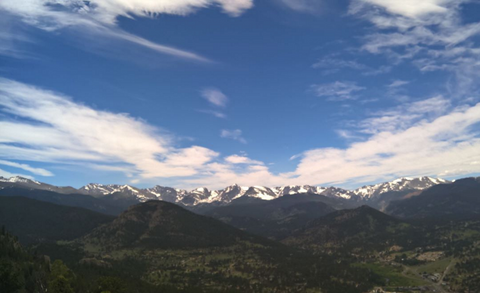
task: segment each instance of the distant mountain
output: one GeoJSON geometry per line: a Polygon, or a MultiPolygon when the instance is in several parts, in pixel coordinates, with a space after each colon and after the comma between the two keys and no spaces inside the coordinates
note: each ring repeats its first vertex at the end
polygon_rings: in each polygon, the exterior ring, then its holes
{"type": "Polygon", "coordinates": [[[358,208],[350,210],[343,210],[334,212],[310,222],[305,228],[294,233],[283,241],[285,244],[300,246],[306,248],[317,250],[335,250],[340,248],[349,249],[373,250],[394,244],[396,243],[391,240],[401,238],[403,233],[409,232],[411,226],[366,205],[358,208]]]}
{"type": "Polygon", "coordinates": [[[416,190],[422,190],[427,189],[435,185],[451,183],[451,182],[443,179],[437,178],[426,177],[412,178],[405,177],[403,178],[397,179],[390,182],[386,182],[374,185],[366,186],[357,189],[352,191],[352,193],[363,198],[370,199],[374,199],[386,193],[391,192],[407,191],[416,190]]]}
{"type": "Polygon", "coordinates": [[[26,189],[19,187],[9,186],[11,187],[6,187],[0,188],[0,196],[23,197],[34,199],[41,201],[48,202],[60,205],[74,207],[79,207],[106,214],[113,215],[117,215],[131,205],[138,203],[137,201],[125,200],[108,200],[108,198],[95,198],[91,196],[82,194],[65,194],[47,190],[35,189],[26,189]]]}
{"type": "Polygon", "coordinates": [[[335,211],[335,209],[325,203],[333,200],[320,195],[299,195],[288,195],[269,201],[258,201],[234,204],[214,208],[204,214],[220,220],[228,224],[243,230],[266,237],[277,239],[282,239],[288,235],[293,231],[303,227],[309,221],[335,211]]]}
{"type": "Polygon", "coordinates": [[[68,207],[21,197],[0,197],[0,226],[6,226],[10,232],[18,236],[21,242],[27,244],[42,241],[72,240],[82,236],[90,232],[95,228],[108,222],[112,221],[114,217],[98,213],[85,209],[73,207],[68,207]]]}
{"type": "Polygon", "coordinates": [[[17,187],[32,190],[44,190],[64,194],[79,194],[88,195],[100,199],[104,198],[115,201],[123,206],[128,203],[137,203],[155,199],[170,202],[189,207],[200,205],[218,204],[223,205],[229,204],[241,198],[248,198],[266,200],[273,200],[287,195],[302,194],[320,195],[330,198],[338,198],[382,208],[386,207],[390,201],[401,197],[395,192],[400,192],[404,195],[414,191],[422,190],[438,184],[450,183],[446,180],[427,177],[415,178],[402,178],[389,182],[362,187],[354,190],[350,190],[334,187],[323,187],[304,185],[295,185],[271,188],[262,186],[254,186],[248,187],[235,184],[220,190],[210,190],[206,188],[198,188],[190,191],[160,186],[155,186],[151,188],[142,189],[127,185],[115,185],[89,184],[78,189],[70,187],[57,187],[21,177],[14,177],[7,179],[0,176],[0,188],[17,187]],[[388,197],[382,196],[389,193],[388,197]]]}
{"type": "Polygon", "coordinates": [[[40,182],[30,179],[18,176],[6,178],[0,176],[0,189],[11,187],[9,188],[20,188],[32,190],[45,190],[65,194],[76,193],[77,189],[70,187],[59,187],[44,183],[40,182]]]}
{"type": "Polygon", "coordinates": [[[399,201],[393,201],[387,208],[388,213],[395,216],[405,218],[445,218],[443,219],[471,217],[476,215],[480,215],[480,177],[475,178],[467,178],[458,180],[450,184],[443,184],[432,187],[418,194],[414,194],[409,198],[399,201]]]}

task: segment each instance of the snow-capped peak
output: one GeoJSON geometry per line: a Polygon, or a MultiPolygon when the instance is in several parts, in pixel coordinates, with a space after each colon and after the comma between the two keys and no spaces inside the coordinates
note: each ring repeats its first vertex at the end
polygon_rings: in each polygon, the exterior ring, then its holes
{"type": "Polygon", "coordinates": [[[373,185],[365,186],[352,191],[356,195],[369,199],[380,195],[384,193],[394,191],[417,190],[422,190],[433,186],[438,184],[449,183],[449,181],[440,178],[422,177],[416,178],[406,177],[402,177],[389,182],[382,183],[373,185]]]}
{"type": "Polygon", "coordinates": [[[0,182],[20,183],[33,183],[38,185],[42,184],[39,182],[34,180],[19,176],[15,176],[8,178],[0,177],[0,182]]]}
{"type": "Polygon", "coordinates": [[[200,204],[208,204],[212,203],[227,204],[242,197],[247,197],[256,198],[264,200],[272,200],[287,195],[304,194],[319,195],[347,200],[366,201],[379,198],[383,194],[388,192],[418,190],[422,190],[438,184],[450,183],[450,181],[438,178],[426,177],[413,178],[409,177],[403,177],[387,182],[371,185],[361,187],[354,190],[348,190],[336,187],[325,187],[306,185],[291,185],[271,188],[264,186],[241,186],[237,184],[231,185],[219,190],[210,190],[204,187],[197,188],[190,191],[160,186],[155,186],[151,188],[142,189],[127,185],[103,184],[91,183],[80,188],[76,189],[69,187],[58,187],[38,182],[24,177],[16,176],[17,177],[6,178],[0,177],[0,188],[8,186],[17,185],[33,189],[43,189],[67,194],[74,193],[79,193],[97,197],[111,196],[116,197],[137,200],[141,202],[153,199],[182,204],[188,206],[194,206],[200,204]]]}

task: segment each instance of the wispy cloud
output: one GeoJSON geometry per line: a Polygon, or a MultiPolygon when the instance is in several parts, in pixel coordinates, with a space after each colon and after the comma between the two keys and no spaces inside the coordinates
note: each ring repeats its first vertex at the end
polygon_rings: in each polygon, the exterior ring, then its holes
{"type": "Polygon", "coordinates": [[[388,85],[389,88],[396,88],[404,86],[410,84],[410,81],[398,80],[393,81],[391,84],[388,85]]]}
{"type": "Polygon", "coordinates": [[[337,82],[325,84],[317,84],[311,86],[311,90],[319,97],[325,97],[329,101],[338,101],[353,100],[358,99],[357,93],[366,89],[367,88],[359,86],[353,82],[343,82],[337,81],[337,82]]]}
{"type": "Polygon", "coordinates": [[[201,109],[200,110],[196,110],[199,112],[209,114],[215,117],[219,118],[223,118],[223,119],[227,118],[227,115],[221,112],[213,110],[201,109]]]}
{"type": "MultiPolygon", "coordinates": [[[[150,1],[146,0],[81,1],[26,0],[20,2],[15,0],[2,0],[0,4],[0,16],[15,18],[29,25],[48,31],[66,30],[79,36],[91,34],[97,37],[121,40],[146,48],[156,52],[198,62],[210,62],[207,58],[185,50],[159,44],[129,33],[117,27],[117,20],[119,16],[132,18],[136,16],[143,17],[152,17],[159,14],[187,15],[205,7],[217,5],[221,7],[223,11],[231,16],[238,16],[253,6],[252,0],[180,0],[173,1],[165,0],[150,1]]],[[[14,34],[10,34],[10,41],[14,40],[14,34]]],[[[4,28],[2,32],[4,37],[7,32],[4,28]]]]}
{"type": "Polygon", "coordinates": [[[366,65],[362,64],[355,60],[346,60],[337,58],[329,57],[324,57],[312,65],[313,68],[318,69],[328,70],[329,73],[337,72],[341,69],[345,68],[359,70],[365,70],[368,68],[366,65]]]}
{"type": "Polygon", "coordinates": [[[359,62],[355,60],[349,60],[331,57],[330,55],[319,60],[311,66],[316,69],[321,69],[325,75],[336,73],[343,69],[349,69],[361,71],[361,74],[367,76],[373,76],[388,73],[391,71],[392,67],[390,66],[381,66],[378,68],[373,68],[359,62]]]}
{"type": "Polygon", "coordinates": [[[11,24],[12,20],[7,17],[3,17],[5,18],[0,18],[0,55],[21,59],[26,58],[32,58],[33,54],[27,52],[20,48],[25,44],[33,43],[33,40],[26,35],[20,27],[16,27],[11,24]]]}
{"type": "Polygon", "coordinates": [[[234,130],[230,130],[222,129],[220,135],[223,139],[224,138],[232,139],[240,142],[244,144],[246,144],[247,143],[246,139],[244,139],[242,135],[242,131],[239,129],[234,130]]]}
{"type": "Polygon", "coordinates": [[[30,172],[37,175],[46,176],[53,176],[53,173],[45,169],[41,168],[36,168],[31,166],[27,164],[23,164],[9,161],[4,160],[0,160],[0,165],[3,165],[12,167],[30,172]]]}
{"type": "Polygon", "coordinates": [[[386,0],[353,0],[350,6],[349,13],[367,20],[373,24],[373,32],[367,34],[363,39],[362,49],[367,52],[375,54],[382,54],[390,58],[392,63],[410,62],[420,70],[424,72],[433,71],[444,71],[453,73],[453,77],[445,84],[451,95],[455,97],[466,97],[479,90],[480,49],[474,38],[480,36],[480,22],[467,22],[462,19],[463,5],[473,1],[453,0],[430,0],[422,1],[408,0],[404,1],[386,0]]]}
{"type": "Polygon", "coordinates": [[[223,111],[226,107],[229,99],[222,91],[216,88],[206,88],[201,91],[201,96],[212,105],[214,109],[202,109],[197,111],[212,115],[218,118],[226,118],[227,116],[223,111]]]}
{"type": "Polygon", "coordinates": [[[218,89],[214,88],[206,88],[201,91],[201,96],[205,99],[210,103],[215,106],[223,108],[227,106],[226,105],[228,101],[228,97],[222,92],[218,89]]]}
{"type": "Polygon", "coordinates": [[[276,0],[280,3],[286,7],[287,7],[295,11],[304,13],[317,14],[321,11],[324,5],[323,0],[276,0]]]}
{"type": "MultiPolygon", "coordinates": [[[[0,157],[11,160],[21,160],[72,164],[89,162],[96,164],[123,164],[129,166],[128,172],[144,178],[186,176],[191,176],[197,174],[202,165],[217,157],[218,153],[203,147],[175,148],[171,136],[141,120],[125,114],[118,114],[106,111],[96,110],[73,101],[69,97],[6,79],[0,79],[0,104],[5,115],[0,122],[0,157]],[[12,115],[18,119],[7,119],[12,115]]],[[[45,172],[18,165],[24,169],[37,174],[50,175],[45,172]]]]}
{"type": "Polygon", "coordinates": [[[424,120],[438,117],[443,114],[448,113],[451,109],[451,101],[441,96],[437,96],[428,99],[402,104],[394,108],[386,110],[381,110],[370,115],[372,116],[356,123],[358,132],[374,134],[386,131],[393,132],[403,131],[424,120]]]}

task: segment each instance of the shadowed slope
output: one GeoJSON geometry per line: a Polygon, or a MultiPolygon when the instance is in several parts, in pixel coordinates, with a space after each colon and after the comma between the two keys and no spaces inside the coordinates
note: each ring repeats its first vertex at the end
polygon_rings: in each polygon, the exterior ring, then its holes
{"type": "Polygon", "coordinates": [[[4,225],[24,243],[31,243],[39,241],[73,240],[86,234],[102,224],[112,221],[114,217],[98,213],[82,208],[68,207],[21,197],[0,197],[0,225],[4,225]]]}

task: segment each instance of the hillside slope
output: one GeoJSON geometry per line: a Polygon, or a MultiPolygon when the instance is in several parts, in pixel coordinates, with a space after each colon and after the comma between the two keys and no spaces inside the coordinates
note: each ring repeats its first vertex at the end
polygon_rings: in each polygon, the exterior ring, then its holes
{"type": "Polygon", "coordinates": [[[401,201],[395,201],[390,204],[387,209],[388,213],[395,216],[405,218],[465,218],[480,215],[480,177],[475,178],[467,178],[458,180],[453,183],[437,185],[430,188],[422,192],[418,195],[401,201]]]}
{"type": "Polygon", "coordinates": [[[35,242],[44,241],[72,240],[82,236],[90,232],[95,228],[108,222],[112,221],[114,217],[102,214],[81,208],[61,206],[54,204],[21,197],[0,197],[0,224],[8,227],[9,231],[18,237],[21,242],[27,244],[35,242]]]}
{"type": "Polygon", "coordinates": [[[328,199],[318,195],[286,195],[282,197],[271,201],[265,201],[217,207],[206,213],[208,215],[243,230],[259,235],[275,239],[282,239],[289,235],[294,231],[302,227],[311,220],[335,211],[335,209],[328,205],[323,201],[328,199]]]}
{"type": "Polygon", "coordinates": [[[65,206],[85,208],[94,211],[105,214],[116,215],[118,214],[134,203],[129,201],[128,202],[118,201],[111,201],[100,199],[98,199],[88,195],[78,194],[65,194],[47,190],[33,189],[27,189],[20,187],[8,186],[0,189],[0,197],[24,197],[65,206]]]}
{"type": "Polygon", "coordinates": [[[330,293],[337,292],[363,292],[373,285],[369,280],[373,276],[370,272],[351,267],[347,264],[335,264],[335,259],[327,256],[322,257],[299,251],[263,238],[241,231],[212,218],[195,214],[173,204],[159,201],[149,201],[130,208],[112,222],[97,228],[71,245],[81,247],[84,255],[78,262],[130,272],[134,276],[155,285],[168,285],[180,289],[199,287],[202,291],[217,290],[221,292],[303,292],[310,290],[330,293]]]}
{"type": "Polygon", "coordinates": [[[357,209],[337,211],[326,216],[312,221],[303,229],[286,238],[283,242],[290,245],[294,245],[316,250],[331,250],[344,249],[348,250],[352,249],[365,251],[369,251],[383,248],[390,245],[396,244],[395,239],[399,239],[407,233],[411,233],[411,226],[379,211],[367,206],[363,206],[357,209]]]}

